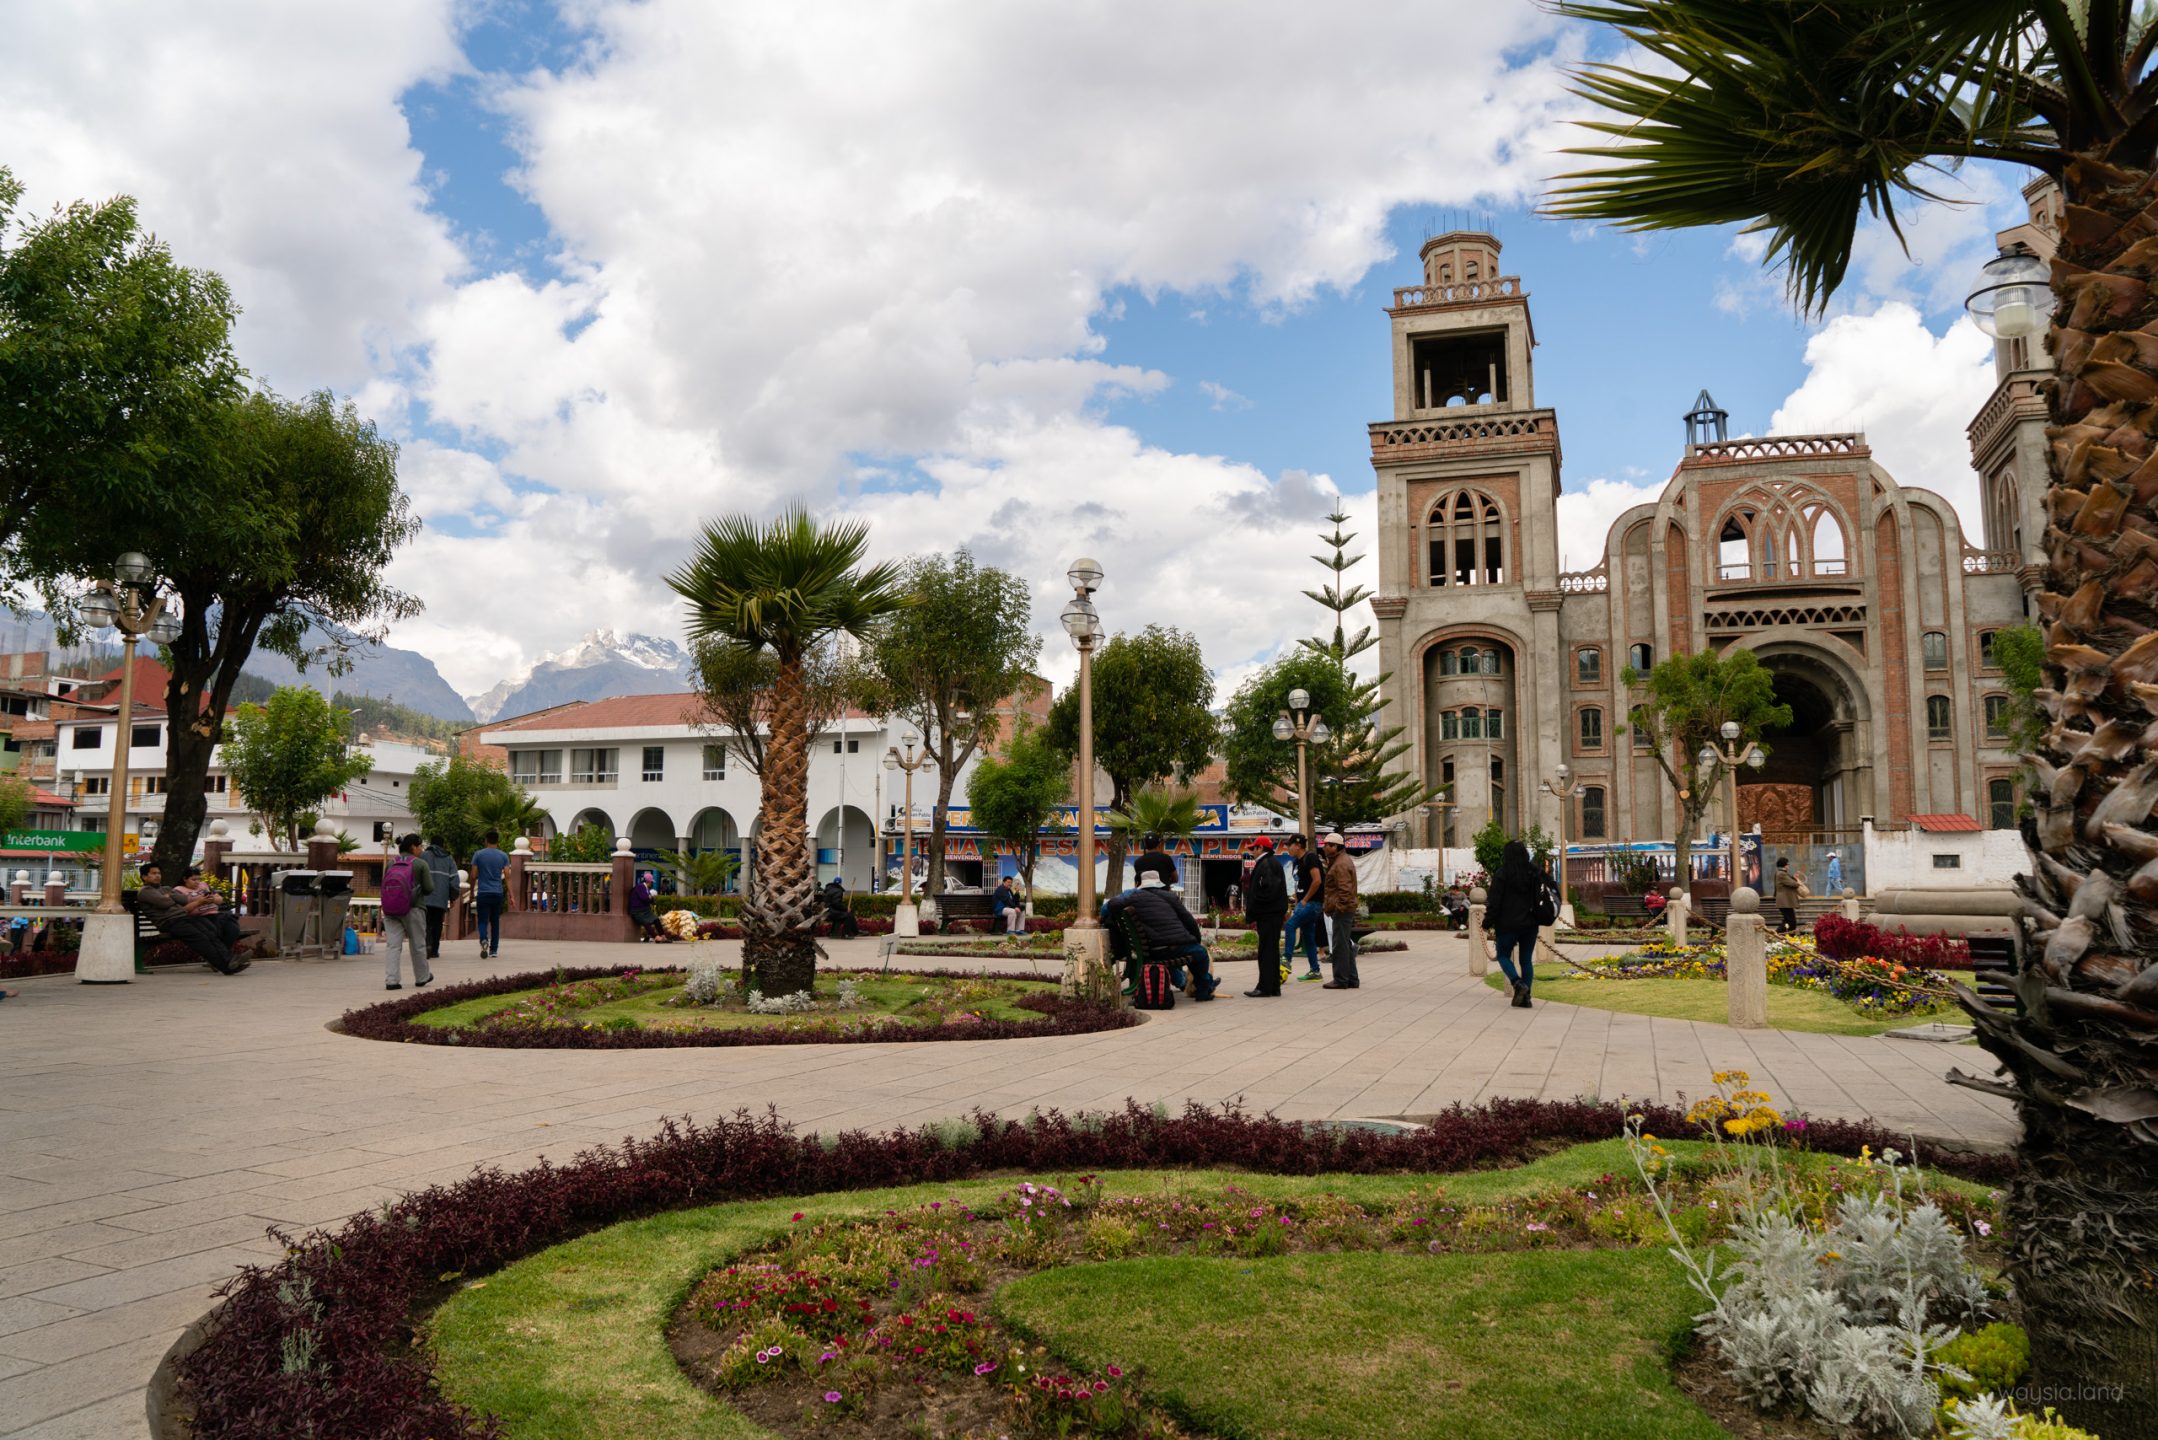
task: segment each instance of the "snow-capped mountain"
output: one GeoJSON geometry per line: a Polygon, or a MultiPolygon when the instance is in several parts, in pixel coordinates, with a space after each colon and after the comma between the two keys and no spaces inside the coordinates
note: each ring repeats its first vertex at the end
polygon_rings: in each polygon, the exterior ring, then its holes
{"type": "Polygon", "coordinates": [[[527,713],[565,703],[627,694],[662,693],[688,690],[692,659],[683,647],[667,638],[602,629],[590,632],[565,651],[545,655],[523,674],[505,679],[481,694],[465,697],[474,715],[482,722],[527,713]]]}

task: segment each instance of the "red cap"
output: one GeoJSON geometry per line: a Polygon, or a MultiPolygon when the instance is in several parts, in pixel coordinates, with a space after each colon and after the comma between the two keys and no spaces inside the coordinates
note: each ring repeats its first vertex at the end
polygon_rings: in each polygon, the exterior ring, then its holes
{"type": "Polygon", "coordinates": [[[1260,835],[1252,842],[1255,848],[1266,851],[1272,851],[1274,847],[1274,842],[1271,836],[1265,835],[1260,835]]]}

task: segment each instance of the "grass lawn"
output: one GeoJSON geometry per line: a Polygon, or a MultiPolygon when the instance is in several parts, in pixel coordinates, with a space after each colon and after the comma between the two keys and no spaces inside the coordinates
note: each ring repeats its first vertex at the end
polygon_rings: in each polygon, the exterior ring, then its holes
{"type": "Polygon", "coordinates": [[[996,1304],[1005,1320],[1072,1363],[1094,1366],[1144,1359],[1149,1393],[1179,1418],[1219,1434],[1285,1440],[1719,1440],[1729,1434],[1676,1388],[1667,1369],[1701,1304],[1660,1249],[1527,1252],[1494,1255],[1304,1254],[1261,1259],[1172,1257],[1077,1266],[1025,1276],[999,1293],[996,1304]]]}
{"type": "MultiPolygon", "coordinates": [[[[863,1003],[846,1010],[817,1012],[849,1018],[877,1017],[922,1018],[923,1012],[944,1013],[934,1002],[962,985],[983,987],[987,993],[967,996],[961,1008],[979,1011],[985,1018],[1021,1021],[1040,1020],[1041,1014],[1012,1003],[1028,993],[1055,993],[1055,980],[981,982],[962,977],[820,971],[815,991],[820,1002],[836,1000],[841,974],[855,980],[863,1003]]],[[[574,1012],[576,1022],[599,1024],[618,1017],[630,1018],[642,1026],[735,1028],[768,1025],[783,1017],[756,1015],[740,1009],[668,1006],[662,1002],[680,993],[676,983],[574,1012]]],[[[536,989],[460,1002],[422,1013],[413,1020],[417,1024],[451,1028],[469,1025],[541,992],[536,989]]]]}
{"type": "MultiPolygon", "coordinates": [[[[1621,1012],[1723,1024],[1728,1022],[1729,992],[1726,982],[1710,979],[1674,978],[1599,980],[1567,975],[1562,969],[1551,978],[1553,967],[1540,966],[1533,993],[1535,999],[1621,1012]]],[[[1960,1011],[1924,1016],[1878,1017],[1860,1014],[1842,1001],[1821,992],[1774,984],[1767,988],[1769,1025],[1777,1029],[1852,1036],[1870,1036],[1935,1020],[1967,1024],[1960,1011]]],[[[1484,982],[1495,991],[1505,989],[1504,976],[1494,972],[1484,982]]]]}

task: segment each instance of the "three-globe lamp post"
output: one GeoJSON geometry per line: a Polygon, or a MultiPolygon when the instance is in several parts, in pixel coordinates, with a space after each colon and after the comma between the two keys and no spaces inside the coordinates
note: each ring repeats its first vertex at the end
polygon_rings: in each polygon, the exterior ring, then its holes
{"type": "Polygon", "coordinates": [[[181,634],[181,620],[170,612],[150,561],[142,553],[129,551],[118,558],[112,578],[97,580],[77,604],[78,615],[92,630],[118,629],[123,644],[99,904],[85,920],[76,973],[81,983],[126,983],[134,974],[134,923],[121,902],[129,754],[133,736],[134,660],[138,640],[145,638],[160,646],[173,644],[181,634]]]}
{"type": "Polygon", "coordinates": [[[1720,748],[1713,743],[1704,743],[1696,758],[1703,770],[1711,771],[1720,763],[1730,774],[1728,811],[1730,838],[1731,888],[1733,895],[1743,883],[1738,798],[1738,765],[1743,764],[1757,771],[1766,763],[1766,754],[1757,743],[1741,745],[1742,727],[1735,721],[1726,720],[1718,729],[1724,744],[1720,748]]]}

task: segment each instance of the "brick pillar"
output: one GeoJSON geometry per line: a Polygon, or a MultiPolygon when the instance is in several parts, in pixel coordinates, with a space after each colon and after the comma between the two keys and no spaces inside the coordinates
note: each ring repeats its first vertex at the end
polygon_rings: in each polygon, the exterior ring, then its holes
{"type": "Polygon", "coordinates": [[[306,868],[318,871],[340,868],[336,837],[316,835],[309,838],[306,844],[306,868]]]}
{"type": "Polygon", "coordinates": [[[64,906],[66,897],[66,889],[64,879],[59,873],[49,873],[44,888],[44,902],[47,907],[57,908],[64,906]]]}
{"type": "Polygon", "coordinates": [[[9,899],[11,904],[19,906],[29,904],[28,898],[31,888],[30,876],[28,870],[16,870],[9,886],[9,899]]]}
{"type": "Polygon", "coordinates": [[[635,870],[636,860],[625,839],[618,838],[615,851],[610,858],[612,868],[607,910],[614,923],[609,927],[615,940],[626,942],[635,941],[636,927],[628,917],[628,901],[636,880],[635,870]]]}
{"type": "Polygon", "coordinates": [[[528,839],[519,836],[509,856],[509,863],[504,877],[505,891],[505,911],[523,912],[529,908],[530,893],[526,878],[526,865],[531,858],[528,839]]]}
{"type": "Polygon", "coordinates": [[[224,874],[225,857],[230,848],[230,842],[223,838],[211,838],[204,841],[202,867],[205,875],[222,878],[224,874]]]}

